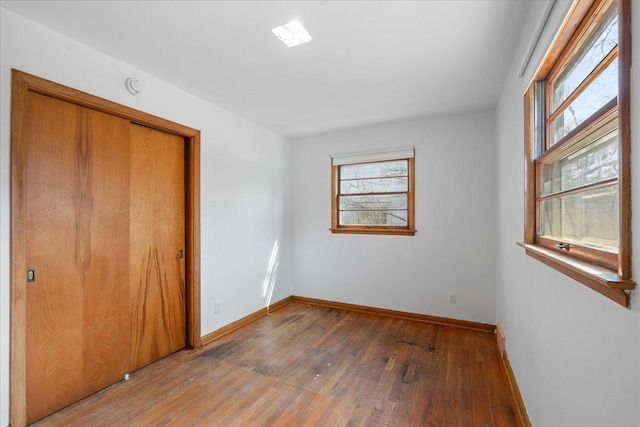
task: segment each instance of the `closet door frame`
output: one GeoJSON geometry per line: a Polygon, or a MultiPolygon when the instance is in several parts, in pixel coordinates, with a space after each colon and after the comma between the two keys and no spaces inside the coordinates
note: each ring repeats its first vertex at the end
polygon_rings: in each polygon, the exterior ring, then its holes
{"type": "Polygon", "coordinates": [[[185,145],[185,212],[186,262],[185,266],[186,346],[196,348],[201,346],[200,323],[201,314],[200,295],[200,131],[37,77],[14,69],[12,75],[11,169],[11,234],[10,238],[11,296],[10,417],[12,427],[26,425],[26,333],[25,326],[27,273],[26,252],[26,134],[27,93],[32,92],[38,93],[128,120],[132,122],[183,137],[185,145]]]}

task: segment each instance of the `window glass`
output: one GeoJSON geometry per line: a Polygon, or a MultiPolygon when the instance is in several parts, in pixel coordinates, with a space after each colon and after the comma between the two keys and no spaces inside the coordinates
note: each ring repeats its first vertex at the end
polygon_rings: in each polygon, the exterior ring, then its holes
{"type": "Polygon", "coordinates": [[[364,210],[360,211],[340,211],[340,225],[364,225],[397,226],[407,226],[407,214],[406,210],[397,211],[385,210],[375,210],[369,211],[364,210]]]}
{"type": "Polygon", "coordinates": [[[554,119],[551,126],[551,145],[555,144],[589,118],[607,103],[617,96],[618,88],[618,62],[617,57],[589,86],[554,119]]]}
{"type": "Polygon", "coordinates": [[[341,180],[341,188],[340,190],[342,194],[382,193],[387,192],[404,192],[408,191],[408,176],[401,176],[403,177],[379,178],[370,178],[345,180],[341,180]]]}
{"type": "Polygon", "coordinates": [[[347,165],[340,166],[339,225],[382,225],[407,226],[408,160],[395,160],[393,161],[347,165]]]}
{"type": "Polygon", "coordinates": [[[412,185],[413,158],[406,159],[400,159],[351,164],[340,164],[334,167],[334,185],[332,231],[337,232],[364,232],[414,235],[415,231],[413,227],[413,194],[412,185]]]}
{"type": "Polygon", "coordinates": [[[617,253],[618,249],[618,183],[611,185],[547,200],[541,202],[541,235],[545,237],[617,253]]]}
{"type": "Polygon", "coordinates": [[[375,178],[404,177],[408,177],[408,164],[407,160],[395,160],[391,161],[345,165],[341,166],[341,180],[348,180],[353,179],[358,180],[368,178],[375,178]]]}
{"type": "Polygon", "coordinates": [[[547,196],[552,194],[576,189],[584,186],[588,186],[613,179],[618,178],[618,130],[614,129],[592,143],[561,159],[544,164],[542,175],[542,195],[547,196]]]}
{"type": "Polygon", "coordinates": [[[600,21],[598,25],[594,27],[591,33],[576,54],[573,55],[565,69],[552,84],[552,99],[551,112],[555,111],[598,65],[618,44],[618,18],[617,11],[613,2],[606,13],[600,21]]]}

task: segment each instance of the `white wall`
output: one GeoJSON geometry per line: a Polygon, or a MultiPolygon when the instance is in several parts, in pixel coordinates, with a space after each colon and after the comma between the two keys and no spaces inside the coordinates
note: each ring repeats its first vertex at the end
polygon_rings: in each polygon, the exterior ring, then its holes
{"type": "Polygon", "coordinates": [[[290,237],[291,181],[290,168],[291,142],[282,137],[125,64],[0,8],[1,19],[0,50],[0,190],[0,427],[9,424],[9,302],[10,276],[9,272],[10,119],[11,67],[201,130],[202,140],[201,154],[202,296],[202,333],[205,334],[264,307],[267,302],[263,289],[274,244],[278,242],[278,269],[271,301],[276,301],[292,294],[290,237]],[[145,84],[144,95],[132,97],[124,88],[124,80],[132,75],[145,84]],[[221,313],[213,314],[213,303],[221,300],[221,313]]]}
{"type": "MultiPolygon", "coordinates": [[[[497,317],[504,327],[507,338],[507,351],[526,405],[534,426],[582,426],[640,426],[640,293],[634,290],[630,310],[622,307],[573,280],[529,257],[514,243],[523,239],[524,200],[523,139],[523,95],[569,5],[567,1],[558,1],[524,78],[516,78],[517,69],[544,7],[544,2],[533,2],[512,67],[507,76],[497,111],[498,219],[497,256],[497,317]]],[[[636,66],[632,73],[632,88],[633,200],[636,213],[640,205],[640,116],[640,67],[636,66]]],[[[634,2],[633,22],[634,28],[634,64],[640,59],[640,3],[634,2]]],[[[640,214],[633,217],[635,254],[640,251],[640,214]]],[[[633,261],[634,272],[640,271],[640,259],[637,255],[633,261]]]]}
{"type": "Polygon", "coordinates": [[[295,140],[293,150],[294,240],[294,290],[296,295],[315,298],[483,322],[495,322],[495,193],[494,114],[482,113],[377,126],[295,140]],[[329,230],[331,222],[330,155],[415,145],[416,191],[416,235],[412,237],[367,235],[332,234],[329,230]],[[458,301],[456,305],[448,304],[448,292],[456,292],[458,301]]]}

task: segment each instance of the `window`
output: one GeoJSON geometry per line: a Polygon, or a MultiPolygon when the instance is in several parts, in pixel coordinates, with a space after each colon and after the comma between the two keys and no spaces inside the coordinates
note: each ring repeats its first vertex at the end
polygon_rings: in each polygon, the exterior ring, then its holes
{"type": "Polygon", "coordinates": [[[384,234],[414,235],[414,148],[391,150],[332,156],[332,223],[331,232],[336,233],[384,234]]]}
{"type": "Polygon", "coordinates": [[[575,1],[562,27],[525,96],[525,125],[527,168],[525,243],[527,253],[625,306],[629,306],[629,290],[636,288],[631,278],[631,238],[629,90],[630,48],[630,0],[598,0],[593,1],[575,1]]]}

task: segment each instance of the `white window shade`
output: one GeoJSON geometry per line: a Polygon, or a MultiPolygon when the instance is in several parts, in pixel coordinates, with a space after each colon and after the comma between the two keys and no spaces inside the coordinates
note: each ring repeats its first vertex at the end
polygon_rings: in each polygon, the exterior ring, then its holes
{"type": "Polygon", "coordinates": [[[360,163],[365,163],[391,160],[413,158],[414,156],[414,147],[407,147],[403,148],[399,148],[379,150],[365,152],[341,154],[331,156],[333,165],[336,166],[360,163]]]}

